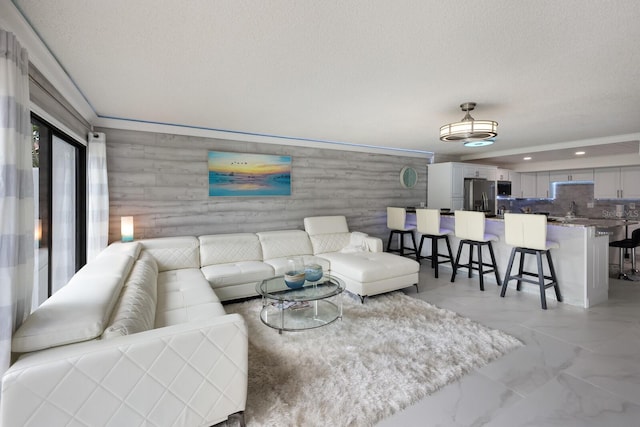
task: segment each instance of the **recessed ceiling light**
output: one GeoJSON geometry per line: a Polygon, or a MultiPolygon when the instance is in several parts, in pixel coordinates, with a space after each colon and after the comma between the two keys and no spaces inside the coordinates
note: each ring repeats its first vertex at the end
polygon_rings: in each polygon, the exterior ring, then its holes
{"type": "Polygon", "coordinates": [[[585,151],[579,151],[575,152],[575,155],[584,155],[585,153],[585,151]]]}
{"type": "Polygon", "coordinates": [[[524,157],[523,160],[527,161],[532,159],[532,157],[524,157]]]}

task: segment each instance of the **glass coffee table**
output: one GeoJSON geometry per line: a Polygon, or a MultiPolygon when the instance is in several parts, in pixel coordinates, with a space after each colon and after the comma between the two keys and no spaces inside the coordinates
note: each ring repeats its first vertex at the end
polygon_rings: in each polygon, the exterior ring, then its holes
{"type": "Polygon", "coordinates": [[[339,278],[325,274],[319,281],[315,282],[306,281],[302,287],[294,289],[288,287],[285,282],[283,276],[278,276],[264,280],[256,286],[256,290],[262,297],[262,309],[260,313],[260,319],[266,325],[279,331],[297,331],[315,328],[327,325],[342,317],[342,293],[345,288],[344,282],[339,278]]]}

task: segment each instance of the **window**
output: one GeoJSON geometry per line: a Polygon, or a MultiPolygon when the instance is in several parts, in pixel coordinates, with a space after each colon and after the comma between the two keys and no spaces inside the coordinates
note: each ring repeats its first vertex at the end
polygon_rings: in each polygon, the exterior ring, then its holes
{"type": "Polygon", "coordinates": [[[36,229],[35,234],[38,244],[36,249],[33,306],[35,308],[67,283],[70,278],[85,262],[86,257],[85,196],[85,180],[86,174],[85,147],[77,143],[52,126],[36,116],[32,114],[32,148],[36,229]]]}

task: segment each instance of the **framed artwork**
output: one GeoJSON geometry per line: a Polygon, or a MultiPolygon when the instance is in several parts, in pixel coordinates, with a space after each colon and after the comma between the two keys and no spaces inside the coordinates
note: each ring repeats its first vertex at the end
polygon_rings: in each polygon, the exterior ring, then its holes
{"type": "Polygon", "coordinates": [[[215,197],[256,196],[291,196],[291,156],[285,156],[209,151],[208,156],[209,196],[215,197]]]}

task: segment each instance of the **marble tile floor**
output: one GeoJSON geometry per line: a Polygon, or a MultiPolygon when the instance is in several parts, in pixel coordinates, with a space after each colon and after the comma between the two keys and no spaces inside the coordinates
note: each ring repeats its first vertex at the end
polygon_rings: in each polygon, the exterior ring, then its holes
{"type": "Polygon", "coordinates": [[[458,277],[452,284],[446,269],[442,269],[439,279],[435,279],[427,262],[423,262],[420,277],[420,292],[411,287],[404,290],[407,294],[458,313],[486,325],[509,333],[523,341],[524,346],[469,374],[400,412],[378,423],[377,427],[414,426],[563,426],[640,426],[640,282],[610,279],[609,301],[588,309],[577,308],[548,300],[548,311],[540,310],[539,294],[519,292],[509,289],[505,298],[500,298],[498,285],[486,283],[484,292],[479,290],[477,278],[458,277]]]}

